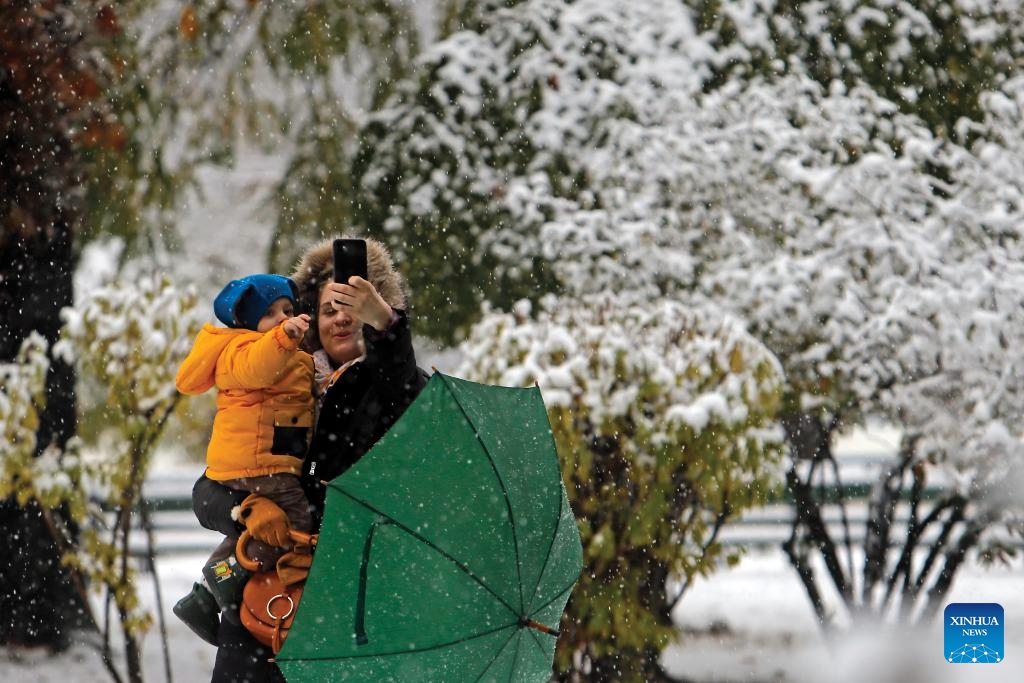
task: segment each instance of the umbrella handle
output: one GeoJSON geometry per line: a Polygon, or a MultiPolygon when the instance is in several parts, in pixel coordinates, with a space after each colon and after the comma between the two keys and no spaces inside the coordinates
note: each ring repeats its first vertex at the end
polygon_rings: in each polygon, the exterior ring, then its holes
{"type": "MultiPolygon", "coordinates": [[[[242,567],[251,572],[258,572],[263,570],[261,561],[250,558],[246,553],[247,543],[251,540],[252,536],[248,530],[244,530],[240,535],[236,543],[235,550],[235,558],[242,567]]],[[[313,547],[317,544],[318,538],[318,534],[311,534],[292,529],[289,529],[289,536],[296,543],[313,547]]]]}

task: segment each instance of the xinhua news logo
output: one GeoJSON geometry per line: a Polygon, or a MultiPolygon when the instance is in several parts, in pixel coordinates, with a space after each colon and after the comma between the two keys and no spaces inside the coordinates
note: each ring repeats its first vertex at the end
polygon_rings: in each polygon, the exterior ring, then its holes
{"type": "Polygon", "coordinates": [[[947,606],[944,613],[944,635],[945,657],[947,662],[961,664],[999,663],[1005,658],[1004,645],[1004,611],[1001,605],[994,603],[952,603],[947,606]]]}

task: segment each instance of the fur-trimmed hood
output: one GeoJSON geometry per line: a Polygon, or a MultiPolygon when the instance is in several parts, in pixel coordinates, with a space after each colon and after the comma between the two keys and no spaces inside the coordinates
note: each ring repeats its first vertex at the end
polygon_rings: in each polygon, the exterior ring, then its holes
{"type": "MultiPolygon", "coordinates": [[[[298,286],[298,295],[304,306],[309,310],[316,310],[321,287],[333,278],[333,238],[323,241],[307,249],[297,264],[291,278],[298,286]]],[[[406,309],[407,305],[406,285],[404,279],[395,268],[389,252],[382,243],[372,238],[362,238],[366,240],[367,252],[367,266],[368,278],[385,301],[394,309],[406,309]]]]}

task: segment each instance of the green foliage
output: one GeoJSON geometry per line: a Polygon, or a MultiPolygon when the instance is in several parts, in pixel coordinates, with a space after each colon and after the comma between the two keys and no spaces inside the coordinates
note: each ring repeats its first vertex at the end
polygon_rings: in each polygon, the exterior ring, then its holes
{"type": "Polygon", "coordinates": [[[158,56],[142,66],[150,78],[155,69],[171,75],[171,82],[182,87],[153,94],[170,100],[177,134],[184,143],[184,158],[206,151],[205,158],[197,161],[231,164],[243,142],[271,152],[287,161],[273,204],[266,209],[275,215],[275,235],[267,258],[270,270],[287,271],[308,238],[343,231],[350,223],[353,196],[349,175],[352,142],[364,111],[378,109],[419,51],[419,36],[409,3],[384,0],[357,2],[346,0],[315,0],[287,3],[199,0],[186,4],[172,22],[165,13],[140,14],[136,23],[151,22],[149,46],[158,56]]]}
{"type": "Polygon", "coordinates": [[[54,154],[35,151],[33,158],[72,178],[62,201],[82,199],[86,220],[74,222],[79,245],[103,235],[122,237],[128,248],[123,256],[162,254],[179,246],[175,228],[183,193],[201,191],[195,175],[204,164],[233,165],[240,147],[256,145],[288,159],[274,212],[277,216],[277,236],[269,253],[270,268],[287,270],[297,250],[294,241],[348,226],[352,197],[348,181],[350,144],[364,111],[378,108],[419,51],[419,36],[409,3],[394,1],[311,0],[286,3],[195,0],[171,9],[143,0],[113,4],[88,1],[60,3],[31,15],[34,22],[44,15],[55,30],[28,37],[12,36],[12,61],[39,62],[69,45],[88,58],[50,59],[41,77],[26,82],[38,84],[40,106],[62,106],[66,120],[48,141],[54,154]]]}
{"type": "Polygon", "coordinates": [[[481,30],[489,24],[495,12],[500,9],[512,7],[519,4],[525,0],[441,0],[438,12],[440,32],[442,38],[461,30],[470,30],[477,31],[481,30]]]}
{"type": "Polygon", "coordinates": [[[677,633],[670,614],[684,587],[715,569],[719,562],[735,560],[717,541],[718,529],[741,511],[764,501],[774,482],[782,452],[781,433],[771,428],[780,397],[780,369],[762,346],[733,325],[700,318],[667,301],[643,307],[621,308],[600,302],[547,300],[536,318],[525,315],[489,314],[476,326],[463,348],[468,357],[462,371],[478,381],[515,385],[539,384],[544,393],[569,495],[580,528],[584,549],[584,570],[562,624],[556,668],[564,672],[596,671],[587,680],[644,681],[657,666],[657,654],[677,633]]]}

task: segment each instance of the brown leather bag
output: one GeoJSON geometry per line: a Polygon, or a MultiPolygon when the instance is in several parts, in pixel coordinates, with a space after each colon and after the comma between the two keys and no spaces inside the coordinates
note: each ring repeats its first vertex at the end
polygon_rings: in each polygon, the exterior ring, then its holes
{"type": "MultiPolygon", "coordinates": [[[[288,582],[282,581],[277,566],[265,572],[261,562],[249,558],[246,554],[246,545],[250,538],[250,532],[246,531],[241,534],[236,545],[236,558],[242,566],[253,573],[244,588],[240,613],[241,622],[259,642],[271,648],[275,655],[279,652],[292,624],[303,589],[305,574],[292,568],[285,572],[288,582]]],[[[290,529],[289,534],[296,544],[290,554],[294,553],[311,555],[319,537],[290,529]]]]}

